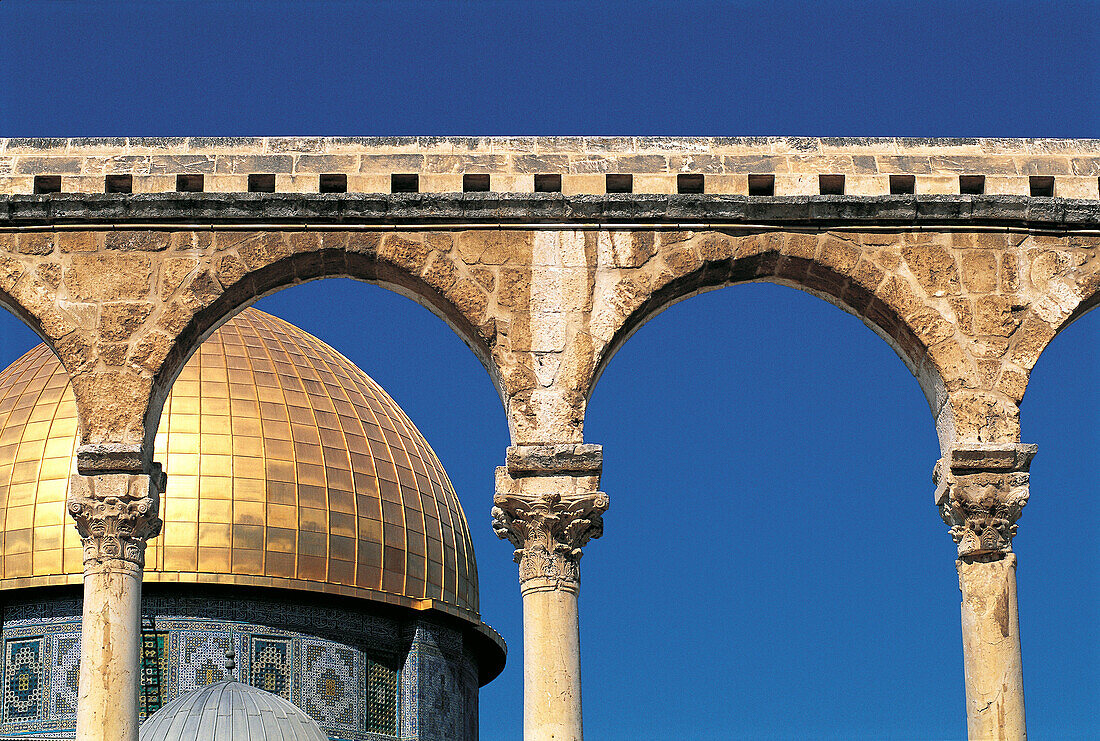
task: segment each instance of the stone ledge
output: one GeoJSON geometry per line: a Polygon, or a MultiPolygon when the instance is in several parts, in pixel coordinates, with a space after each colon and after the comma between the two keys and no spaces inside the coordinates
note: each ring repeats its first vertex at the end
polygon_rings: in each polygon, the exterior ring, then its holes
{"type": "Polygon", "coordinates": [[[597,444],[557,444],[555,445],[528,445],[512,446],[507,449],[506,464],[509,475],[592,473],[599,474],[602,469],[602,446],[597,444]]]}
{"type": "Polygon", "coordinates": [[[1037,444],[974,444],[950,450],[947,457],[952,471],[957,472],[998,470],[999,471],[1028,471],[1031,461],[1037,452],[1037,444]]]}
{"type": "Polygon", "coordinates": [[[112,224],[170,227],[174,224],[267,224],[292,226],[439,224],[576,224],[580,225],[667,224],[686,229],[716,224],[793,225],[823,226],[837,224],[898,226],[955,224],[995,226],[1034,225],[1089,228],[1100,225],[1100,201],[1018,196],[916,195],[880,196],[811,196],[651,195],[635,194],[593,195],[465,193],[413,194],[172,193],[132,195],[63,193],[47,195],[0,195],[0,227],[73,224],[82,225],[112,224]]]}

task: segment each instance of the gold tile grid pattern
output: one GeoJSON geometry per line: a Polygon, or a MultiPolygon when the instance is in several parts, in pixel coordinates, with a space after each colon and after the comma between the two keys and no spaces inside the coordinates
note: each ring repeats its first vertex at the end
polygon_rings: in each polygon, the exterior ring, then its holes
{"type": "MultiPolygon", "coordinates": [[[[168,472],[168,489],[162,500],[163,534],[149,543],[145,581],[238,584],[312,590],[443,611],[477,621],[478,599],[477,573],[467,522],[452,486],[432,449],[396,403],[368,376],[326,344],[290,324],[255,309],[247,309],[215,332],[188,362],[167,399],[155,443],[155,455],[168,472]]],[[[3,531],[0,589],[82,582],[82,547],[65,507],[69,474],[75,472],[76,408],[68,377],[54,354],[43,344],[31,350],[0,374],[0,514],[3,531]]]]}

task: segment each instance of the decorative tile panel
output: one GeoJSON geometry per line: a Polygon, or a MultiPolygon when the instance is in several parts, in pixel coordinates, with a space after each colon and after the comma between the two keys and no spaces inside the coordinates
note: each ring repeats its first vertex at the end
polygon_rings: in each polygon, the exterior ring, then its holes
{"type": "Polygon", "coordinates": [[[80,632],[71,632],[51,636],[52,647],[50,669],[50,704],[48,713],[51,719],[75,721],[77,703],[80,654],[80,632]]]}
{"type": "Polygon", "coordinates": [[[292,687],[293,665],[292,640],[285,638],[278,638],[267,636],[251,636],[251,645],[249,655],[249,678],[252,685],[283,697],[289,701],[293,701],[292,687]]]}
{"type": "Polygon", "coordinates": [[[373,661],[369,661],[367,674],[366,711],[367,731],[394,736],[398,735],[398,694],[399,672],[373,661]]]}
{"type": "Polygon", "coordinates": [[[158,632],[143,632],[142,641],[141,691],[139,695],[139,717],[142,721],[168,703],[170,665],[168,649],[169,633],[158,630],[158,632]]]}
{"type": "Polygon", "coordinates": [[[329,731],[354,733],[363,730],[363,702],[359,653],[351,649],[337,644],[303,639],[301,643],[301,679],[298,705],[329,731]]]}
{"type": "Polygon", "coordinates": [[[11,640],[5,642],[4,702],[3,715],[5,722],[32,722],[40,719],[43,714],[43,639],[40,637],[31,639],[11,640]]]}
{"type": "Polygon", "coordinates": [[[196,631],[181,633],[172,637],[178,644],[177,666],[172,673],[174,681],[171,681],[175,696],[186,694],[202,686],[231,678],[226,669],[226,652],[235,647],[231,634],[227,632],[196,631]]]}

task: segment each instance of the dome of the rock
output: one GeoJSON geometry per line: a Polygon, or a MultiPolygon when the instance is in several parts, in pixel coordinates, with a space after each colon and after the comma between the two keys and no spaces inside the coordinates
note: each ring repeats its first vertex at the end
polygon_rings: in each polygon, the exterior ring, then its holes
{"type": "MultiPolygon", "coordinates": [[[[465,516],[443,467],[423,436],[388,394],[356,366],[316,337],[259,310],[246,309],[214,332],[186,364],[164,404],[153,458],[163,464],[169,482],[161,501],[162,533],[149,542],[145,561],[142,640],[153,659],[143,664],[142,715],[209,683],[233,678],[275,692],[304,710],[333,738],[435,738],[426,726],[438,724],[440,738],[476,738],[476,690],[503,667],[503,641],[480,620],[476,563],[465,516]],[[419,695],[423,672],[441,672],[450,678],[431,687],[431,696],[419,695]],[[217,657],[230,649],[243,658],[235,672],[228,674],[217,657]],[[446,719],[418,719],[436,701],[448,709],[446,719]]],[[[82,546],[65,504],[78,438],[74,396],[65,370],[46,345],[37,346],[0,373],[0,591],[4,592],[5,677],[37,671],[36,691],[6,698],[0,733],[68,732],[75,712],[75,661],[79,656],[79,588],[83,576],[82,546]]]]}

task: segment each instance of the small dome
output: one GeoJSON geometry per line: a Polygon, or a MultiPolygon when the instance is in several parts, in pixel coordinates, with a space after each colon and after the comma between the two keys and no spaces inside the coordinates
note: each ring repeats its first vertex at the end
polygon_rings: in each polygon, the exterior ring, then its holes
{"type": "Polygon", "coordinates": [[[139,741],[328,741],[328,737],[311,717],[283,698],[255,687],[233,681],[224,681],[207,685],[177,698],[152,715],[141,725],[139,741]]]}

